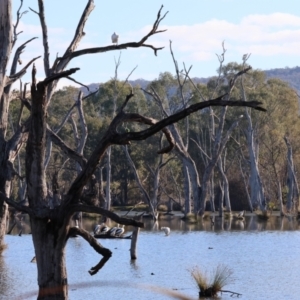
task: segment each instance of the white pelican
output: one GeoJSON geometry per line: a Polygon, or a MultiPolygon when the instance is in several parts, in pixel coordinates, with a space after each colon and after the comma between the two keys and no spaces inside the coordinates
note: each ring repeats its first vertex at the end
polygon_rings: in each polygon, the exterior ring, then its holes
{"type": "Polygon", "coordinates": [[[169,235],[170,233],[170,228],[168,227],[161,227],[161,230],[163,230],[165,234],[165,235],[169,235]]]}
{"type": "Polygon", "coordinates": [[[119,35],[118,35],[114,32],[111,37],[112,41],[112,43],[117,45],[118,43],[118,41],[119,35]]]}
{"type": "Polygon", "coordinates": [[[93,234],[98,234],[100,232],[101,226],[102,225],[97,224],[94,228],[93,232],[95,233],[93,234]]]}
{"type": "Polygon", "coordinates": [[[99,226],[99,224],[95,226],[94,230],[94,234],[106,234],[110,228],[104,223],[101,223],[99,226]]]}
{"type": "Polygon", "coordinates": [[[109,229],[106,233],[106,234],[111,236],[115,236],[115,233],[118,228],[119,227],[113,227],[109,229]]]}
{"type": "Polygon", "coordinates": [[[100,234],[106,234],[110,229],[111,228],[106,225],[107,224],[102,223],[101,225],[100,234]]]}
{"type": "Polygon", "coordinates": [[[118,223],[116,230],[115,231],[115,236],[119,237],[124,233],[125,229],[124,230],[124,226],[123,224],[120,228],[118,223]]]}

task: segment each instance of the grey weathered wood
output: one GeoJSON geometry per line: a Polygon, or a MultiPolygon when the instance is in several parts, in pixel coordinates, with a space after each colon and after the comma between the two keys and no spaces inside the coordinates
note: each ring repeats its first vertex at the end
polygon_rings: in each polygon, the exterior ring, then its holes
{"type": "Polygon", "coordinates": [[[137,244],[139,232],[140,228],[139,227],[135,227],[132,234],[131,244],[130,253],[131,259],[133,260],[137,259],[137,244]]]}

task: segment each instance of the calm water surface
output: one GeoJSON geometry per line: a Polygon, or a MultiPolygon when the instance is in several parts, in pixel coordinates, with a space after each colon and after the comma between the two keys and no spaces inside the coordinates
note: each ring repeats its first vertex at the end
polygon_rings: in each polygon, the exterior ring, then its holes
{"type": "MultiPolygon", "coordinates": [[[[259,299],[299,300],[300,290],[299,280],[300,272],[300,240],[299,221],[285,218],[274,217],[266,222],[257,222],[256,217],[247,217],[244,222],[215,220],[215,225],[212,229],[209,220],[196,225],[189,225],[175,218],[170,218],[155,224],[151,221],[146,221],[146,228],[141,230],[138,243],[138,258],[134,263],[130,259],[130,240],[112,239],[103,239],[99,240],[103,245],[113,251],[113,255],[102,270],[94,276],[88,275],[88,270],[99,262],[99,257],[81,237],[69,239],[67,246],[67,264],[69,287],[69,295],[71,300],[91,299],[104,300],[129,299],[173,299],[163,293],[167,290],[184,294],[191,299],[197,299],[198,291],[189,271],[196,266],[209,271],[221,263],[230,267],[233,271],[234,282],[223,288],[243,294],[240,299],[252,300],[259,299]],[[158,229],[162,226],[171,226],[171,233],[168,237],[158,229]]],[[[8,248],[0,259],[0,299],[19,300],[36,299],[37,282],[36,277],[36,264],[30,262],[34,255],[31,235],[25,233],[20,237],[16,235],[7,235],[6,240],[8,248]]],[[[84,228],[92,231],[95,221],[85,220],[84,228]]],[[[223,294],[219,299],[232,299],[229,294],[223,294]]],[[[129,233],[132,228],[125,228],[129,233]]]]}

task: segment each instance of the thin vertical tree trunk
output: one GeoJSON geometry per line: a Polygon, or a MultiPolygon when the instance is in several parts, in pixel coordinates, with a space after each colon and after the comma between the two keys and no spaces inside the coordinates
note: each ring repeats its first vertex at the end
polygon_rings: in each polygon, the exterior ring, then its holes
{"type": "Polygon", "coordinates": [[[226,210],[227,212],[231,212],[231,206],[229,192],[229,185],[227,177],[224,171],[222,162],[221,157],[218,161],[218,163],[219,171],[222,177],[223,187],[223,191],[225,199],[225,204],[226,210]]]}
{"type": "Polygon", "coordinates": [[[111,195],[110,191],[111,177],[111,148],[110,146],[107,150],[106,154],[107,158],[106,167],[106,209],[109,210],[111,209],[111,195]]]}
{"type": "Polygon", "coordinates": [[[135,227],[132,234],[131,245],[130,251],[131,259],[133,260],[137,259],[137,243],[139,232],[139,227],[135,227]]]}
{"type": "Polygon", "coordinates": [[[288,150],[287,155],[287,179],[288,193],[287,197],[286,208],[287,212],[291,212],[293,208],[293,204],[295,203],[295,198],[297,202],[299,197],[298,187],[295,174],[294,168],[293,155],[291,143],[289,141],[287,137],[283,137],[286,144],[288,150]]]}
{"type": "MultiPolygon", "coordinates": [[[[2,0],[0,3],[0,152],[1,150],[0,159],[0,190],[5,196],[10,197],[10,183],[7,179],[7,163],[8,157],[4,154],[7,152],[5,139],[8,122],[8,114],[9,98],[5,91],[6,81],[6,72],[12,48],[13,29],[12,18],[12,5],[11,0],[2,0]]],[[[0,255],[2,250],[5,247],[4,238],[6,232],[8,215],[8,205],[2,200],[0,200],[0,255]]]]}
{"type": "Polygon", "coordinates": [[[183,169],[184,179],[184,193],[185,199],[184,212],[185,216],[186,216],[192,212],[191,203],[191,194],[190,181],[188,169],[184,164],[182,168],[183,169]]]}

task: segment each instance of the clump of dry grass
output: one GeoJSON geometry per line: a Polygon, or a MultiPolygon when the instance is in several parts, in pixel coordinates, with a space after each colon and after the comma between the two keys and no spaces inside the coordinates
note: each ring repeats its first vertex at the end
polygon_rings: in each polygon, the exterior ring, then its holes
{"type": "Polygon", "coordinates": [[[222,291],[223,287],[234,281],[233,280],[232,277],[233,272],[230,268],[222,264],[220,264],[212,271],[210,275],[208,275],[207,271],[201,271],[198,267],[192,268],[191,274],[195,281],[200,291],[199,294],[200,297],[215,297],[218,292],[222,291]]]}

